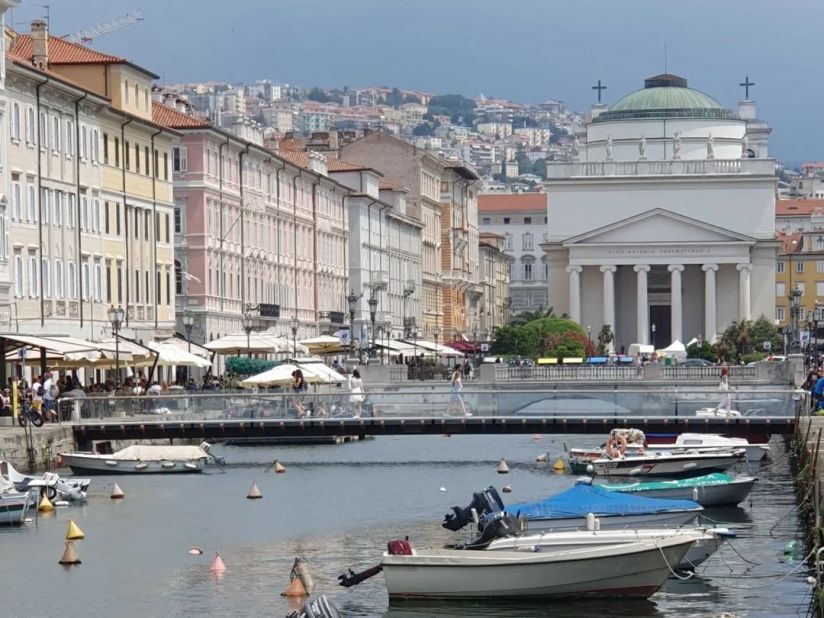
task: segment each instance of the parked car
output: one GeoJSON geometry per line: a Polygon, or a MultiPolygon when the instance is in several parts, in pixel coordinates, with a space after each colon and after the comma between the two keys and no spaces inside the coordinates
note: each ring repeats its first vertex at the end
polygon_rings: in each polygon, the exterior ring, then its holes
{"type": "Polygon", "coordinates": [[[714,364],[706,359],[696,358],[689,358],[679,364],[680,366],[691,367],[696,367],[711,366],[714,364]]]}

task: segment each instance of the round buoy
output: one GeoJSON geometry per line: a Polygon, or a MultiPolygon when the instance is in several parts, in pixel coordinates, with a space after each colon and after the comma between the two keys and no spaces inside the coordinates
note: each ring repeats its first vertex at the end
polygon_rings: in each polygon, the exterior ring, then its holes
{"type": "Polygon", "coordinates": [[[540,434],[533,434],[532,438],[534,442],[535,441],[541,441],[542,437],[540,434]]]}
{"type": "Polygon", "coordinates": [[[115,500],[121,499],[125,498],[125,494],[118,484],[114,482],[113,486],[112,491],[110,495],[110,499],[115,500]]]}
{"type": "Polygon", "coordinates": [[[187,551],[191,555],[202,555],[203,553],[202,549],[196,546],[194,546],[187,551]]]}
{"type": "Polygon", "coordinates": [[[496,469],[499,474],[506,474],[509,472],[509,468],[505,460],[505,459],[502,458],[498,464],[496,469]]]}
{"type": "Polygon", "coordinates": [[[559,457],[554,463],[553,465],[553,469],[557,471],[564,471],[565,469],[565,463],[563,459],[559,457]]]}
{"type": "Polygon", "coordinates": [[[440,487],[439,491],[441,492],[445,492],[447,491],[445,487],[440,487]]]}
{"type": "Polygon", "coordinates": [[[59,561],[59,564],[64,565],[69,565],[80,564],[81,562],[74,547],[73,541],[66,541],[64,551],[62,556],[59,561]]]}
{"type": "Polygon", "coordinates": [[[248,499],[261,499],[262,495],[258,487],[254,481],[246,497],[248,499]]]}
{"type": "Polygon", "coordinates": [[[510,485],[509,484],[505,484],[502,488],[502,492],[505,493],[511,493],[512,491],[512,489],[510,485]]]}
{"type": "Polygon", "coordinates": [[[79,528],[73,520],[69,520],[67,527],[66,540],[68,541],[81,540],[85,538],[85,536],[81,529],[79,528]]]}
{"type": "Polygon", "coordinates": [[[544,453],[537,456],[535,461],[538,463],[546,463],[548,460],[548,453],[544,453]]]}
{"type": "Polygon", "coordinates": [[[46,495],[44,495],[38,505],[38,511],[44,513],[54,512],[54,507],[53,505],[46,495]]]}
{"type": "Polygon", "coordinates": [[[281,464],[276,460],[275,459],[274,465],[274,469],[277,474],[281,474],[286,472],[286,467],[281,464]]]}
{"type": "Polygon", "coordinates": [[[220,556],[219,552],[215,552],[215,556],[212,562],[210,567],[210,571],[218,573],[225,571],[226,567],[220,556]]]}

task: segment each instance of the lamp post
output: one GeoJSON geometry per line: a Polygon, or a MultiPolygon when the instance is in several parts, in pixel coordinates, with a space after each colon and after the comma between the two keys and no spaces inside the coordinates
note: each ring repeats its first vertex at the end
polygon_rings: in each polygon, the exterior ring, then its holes
{"type": "Polygon", "coordinates": [[[247,356],[251,358],[250,334],[252,330],[254,325],[254,321],[251,315],[245,313],[242,319],[242,326],[247,336],[247,356]]]}
{"type": "Polygon", "coordinates": [[[477,362],[478,348],[478,329],[479,327],[477,319],[473,321],[473,347],[475,359],[477,362]]]}
{"type": "Polygon", "coordinates": [[[789,344],[791,351],[797,352],[800,341],[799,330],[800,326],[799,322],[800,314],[800,301],[802,294],[801,290],[796,286],[791,291],[789,297],[790,302],[791,334],[792,339],[789,344]]]}
{"type": "Polygon", "coordinates": [[[295,358],[297,356],[296,341],[297,332],[300,325],[300,322],[296,314],[290,322],[290,326],[292,334],[293,344],[293,354],[295,358]]]}
{"type": "Polygon", "coordinates": [[[120,384],[119,375],[119,332],[125,316],[125,312],[120,304],[116,309],[112,304],[108,312],[108,317],[112,326],[112,330],[115,341],[115,389],[117,390],[120,384]]]}
{"type": "Polygon", "coordinates": [[[371,344],[370,357],[374,354],[375,343],[376,339],[376,316],[378,301],[376,293],[373,287],[368,300],[371,328],[371,344]]]}
{"type": "Polygon", "coordinates": [[[193,329],[194,323],[194,314],[190,310],[186,309],[183,313],[182,322],[186,333],[188,348],[188,352],[192,353],[191,352],[191,333],[193,329]]]}
{"type": "Polygon", "coordinates": [[[438,347],[439,341],[439,337],[441,332],[440,328],[436,325],[433,330],[433,334],[435,339],[436,348],[438,347]]]}
{"type": "Polygon", "coordinates": [[[357,303],[360,297],[353,292],[351,289],[350,292],[346,299],[348,303],[350,320],[350,357],[353,350],[354,350],[355,324],[355,312],[357,303]]]}
{"type": "Polygon", "coordinates": [[[652,335],[651,339],[653,340],[651,342],[654,348],[655,347],[655,342],[656,324],[652,322],[651,327],[651,331],[652,335]]]}

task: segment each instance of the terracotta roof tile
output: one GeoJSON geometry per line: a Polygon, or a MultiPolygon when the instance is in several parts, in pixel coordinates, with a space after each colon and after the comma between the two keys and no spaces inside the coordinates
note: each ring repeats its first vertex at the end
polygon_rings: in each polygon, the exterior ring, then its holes
{"type": "Polygon", "coordinates": [[[302,151],[306,150],[306,140],[297,138],[282,138],[278,143],[278,150],[302,151]]]}
{"type": "Polygon", "coordinates": [[[175,129],[194,128],[205,128],[211,126],[207,122],[203,120],[178,111],[166,105],[156,102],[152,102],[152,120],[157,124],[166,127],[175,129]]]}
{"type": "Polygon", "coordinates": [[[480,194],[478,197],[478,207],[480,212],[499,212],[504,211],[508,212],[533,211],[547,212],[547,194],[543,192],[524,192],[526,193],[504,194],[480,194]]]}
{"type": "Polygon", "coordinates": [[[777,233],[777,238],[782,244],[781,254],[796,253],[802,251],[803,237],[801,233],[783,234],[785,233],[777,233]]]}
{"type": "Polygon", "coordinates": [[[814,212],[820,211],[824,211],[824,199],[777,199],[775,203],[775,208],[776,216],[808,216],[814,212]]]}
{"type": "Polygon", "coordinates": [[[38,68],[32,65],[30,61],[20,56],[7,52],[7,58],[19,66],[48,76],[56,80],[78,89],[89,93],[104,100],[109,101],[110,99],[89,89],[85,86],[74,81],[57,72],[51,70],[38,68]]]}
{"type": "MultiPolygon", "coordinates": [[[[98,52],[82,45],[76,44],[55,36],[49,36],[48,43],[49,64],[106,64],[127,62],[124,58],[98,52]]],[[[31,62],[32,52],[32,40],[30,35],[22,34],[16,37],[12,43],[9,52],[31,62]]]]}
{"type": "Polygon", "coordinates": [[[304,151],[290,150],[278,150],[278,156],[293,164],[305,169],[309,169],[309,159],[308,152],[304,151]]]}
{"type": "Polygon", "coordinates": [[[389,180],[383,178],[379,180],[379,190],[389,190],[407,192],[410,190],[403,186],[389,180]]]}

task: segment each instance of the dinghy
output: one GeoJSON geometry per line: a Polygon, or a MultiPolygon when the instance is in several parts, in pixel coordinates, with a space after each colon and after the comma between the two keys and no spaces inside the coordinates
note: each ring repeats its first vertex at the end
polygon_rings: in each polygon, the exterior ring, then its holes
{"type": "Polygon", "coordinates": [[[0,476],[14,485],[18,491],[25,491],[32,490],[32,498],[35,502],[41,491],[52,501],[58,500],[77,501],[85,500],[88,489],[91,483],[91,479],[85,478],[72,478],[62,477],[52,472],[45,472],[42,477],[22,474],[13,467],[10,462],[0,459],[0,476]]]}

